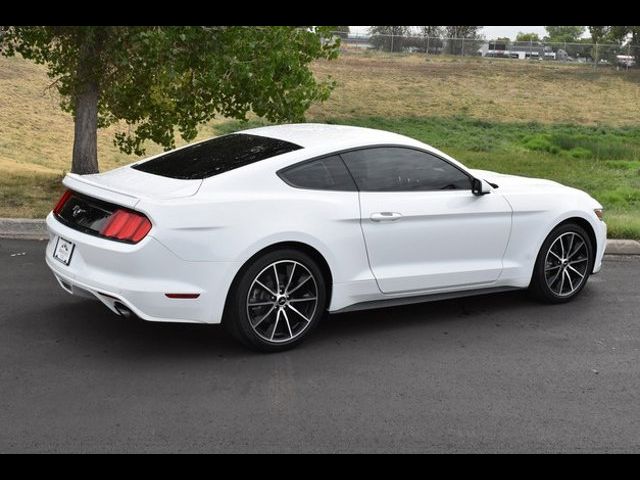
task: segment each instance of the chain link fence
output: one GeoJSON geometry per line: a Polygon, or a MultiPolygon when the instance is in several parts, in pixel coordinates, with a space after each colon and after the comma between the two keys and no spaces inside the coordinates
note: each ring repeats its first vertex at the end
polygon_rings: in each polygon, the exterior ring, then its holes
{"type": "Polygon", "coordinates": [[[588,64],[595,68],[608,67],[625,70],[638,67],[638,58],[640,54],[640,45],[628,45],[533,41],[513,41],[460,38],[437,37],[422,35],[388,35],[346,34],[337,32],[335,34],[341,36],[341,49],[345,52],[354,52],[366,50],[374,50],[392,53],[412,53],[428,55],[474,56],[478,57],[536,61],[547,61],[582,64],[588,64]]]}

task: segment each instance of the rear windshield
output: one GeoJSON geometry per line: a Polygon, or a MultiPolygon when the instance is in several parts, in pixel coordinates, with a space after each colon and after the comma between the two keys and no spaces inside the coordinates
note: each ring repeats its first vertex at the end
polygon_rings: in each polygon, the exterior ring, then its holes
{"type": "Polygon", "coordinates": [[[229,134],[183,148],[160,156],[154,159],[131,166],[135,169],[152,174],[179,179],[203,179],[263,160],[272,157],[300,149],[300,146],[278,139],[248,134],[229,134]]]}

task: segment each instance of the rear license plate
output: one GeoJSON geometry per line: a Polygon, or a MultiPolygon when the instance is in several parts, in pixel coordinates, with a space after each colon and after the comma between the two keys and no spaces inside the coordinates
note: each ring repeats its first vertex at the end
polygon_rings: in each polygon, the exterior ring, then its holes
{"type": "Polygon", "coordinates": [[[54,250],[53,257],[64,264],[69,266],[74,249],[75,245],[71,242],[62,238],[59,236],[54,250]]]}

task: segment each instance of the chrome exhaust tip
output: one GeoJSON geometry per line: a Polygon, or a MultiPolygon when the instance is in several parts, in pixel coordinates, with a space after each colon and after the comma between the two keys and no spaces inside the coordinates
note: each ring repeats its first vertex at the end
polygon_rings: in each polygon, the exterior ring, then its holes
{"type": "Polygon", "coordinates": [[[134,315],[132,311],[126,306],[120,302],[114,302],[114,307],[120,316],[122,316],[126,318],[130,318],[134,315]]]}

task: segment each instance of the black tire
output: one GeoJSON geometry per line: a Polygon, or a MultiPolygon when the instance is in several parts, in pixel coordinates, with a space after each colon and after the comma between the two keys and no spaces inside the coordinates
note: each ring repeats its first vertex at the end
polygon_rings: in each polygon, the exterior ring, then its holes
{"type": "Polygon", "coordinates": [[[307,338],[325,314],[327,306],[327,289],[322,271],[314,259],[303,252],[293,249],[282,249],[269,252],[251,261],[243,268],[234,282],[226,303],[223,324],[232,336],[251,349],[263,352],[277,352],[294,348],[307,338]],[[278,285],[282,289],[288,288],[291,294],[275,292],[278,285]],[[313,310],[311,306],[313,295],[317,301],[313,310]],[[278,297],[274,297],[271,293],[278,293],[278,297]],[[278,272],[278,280],[273,272],[278,272]],[[312,278],[304,280],[310,274],[312,278]],[[287,281],[293,285],[285,285],[287,281]]]}
{"type": "MultiPolygon", "coordinates": [[[[594,247],[588,234],[582,226],[571,223],[566,223],[555,228],[544,241],[536,260],[529,291],[533,297],[544,303],[557,304],[568,302],[575,298],[585,286],[592,271],[594,262],[594,247]],[[569,242],[574,241],[575,245],[579,245],[578,240],[583,241],[586,246],[575,253],[572,262],[563,257],[562,250],[569,249],[569,242]],[[560,258],[549,252],[552,247],[560,258]],[[568,279],[565,283],[565,275],[568,275],[568,279]],[[576,281],[580,281],[578,285],[574,285],[576,281]],[[560,282],[567,284],[565,288],[560,282]],[[559,245],[563,247],[561,251],[559,245]],[[582,279],[579,274],[583,275],[582,279]]],[[[575,250],[577,246],[571,245],[571,251],[575,250]]],[[[564,257],[568,257],[571,253],[567,251],[564,257]]]]}

